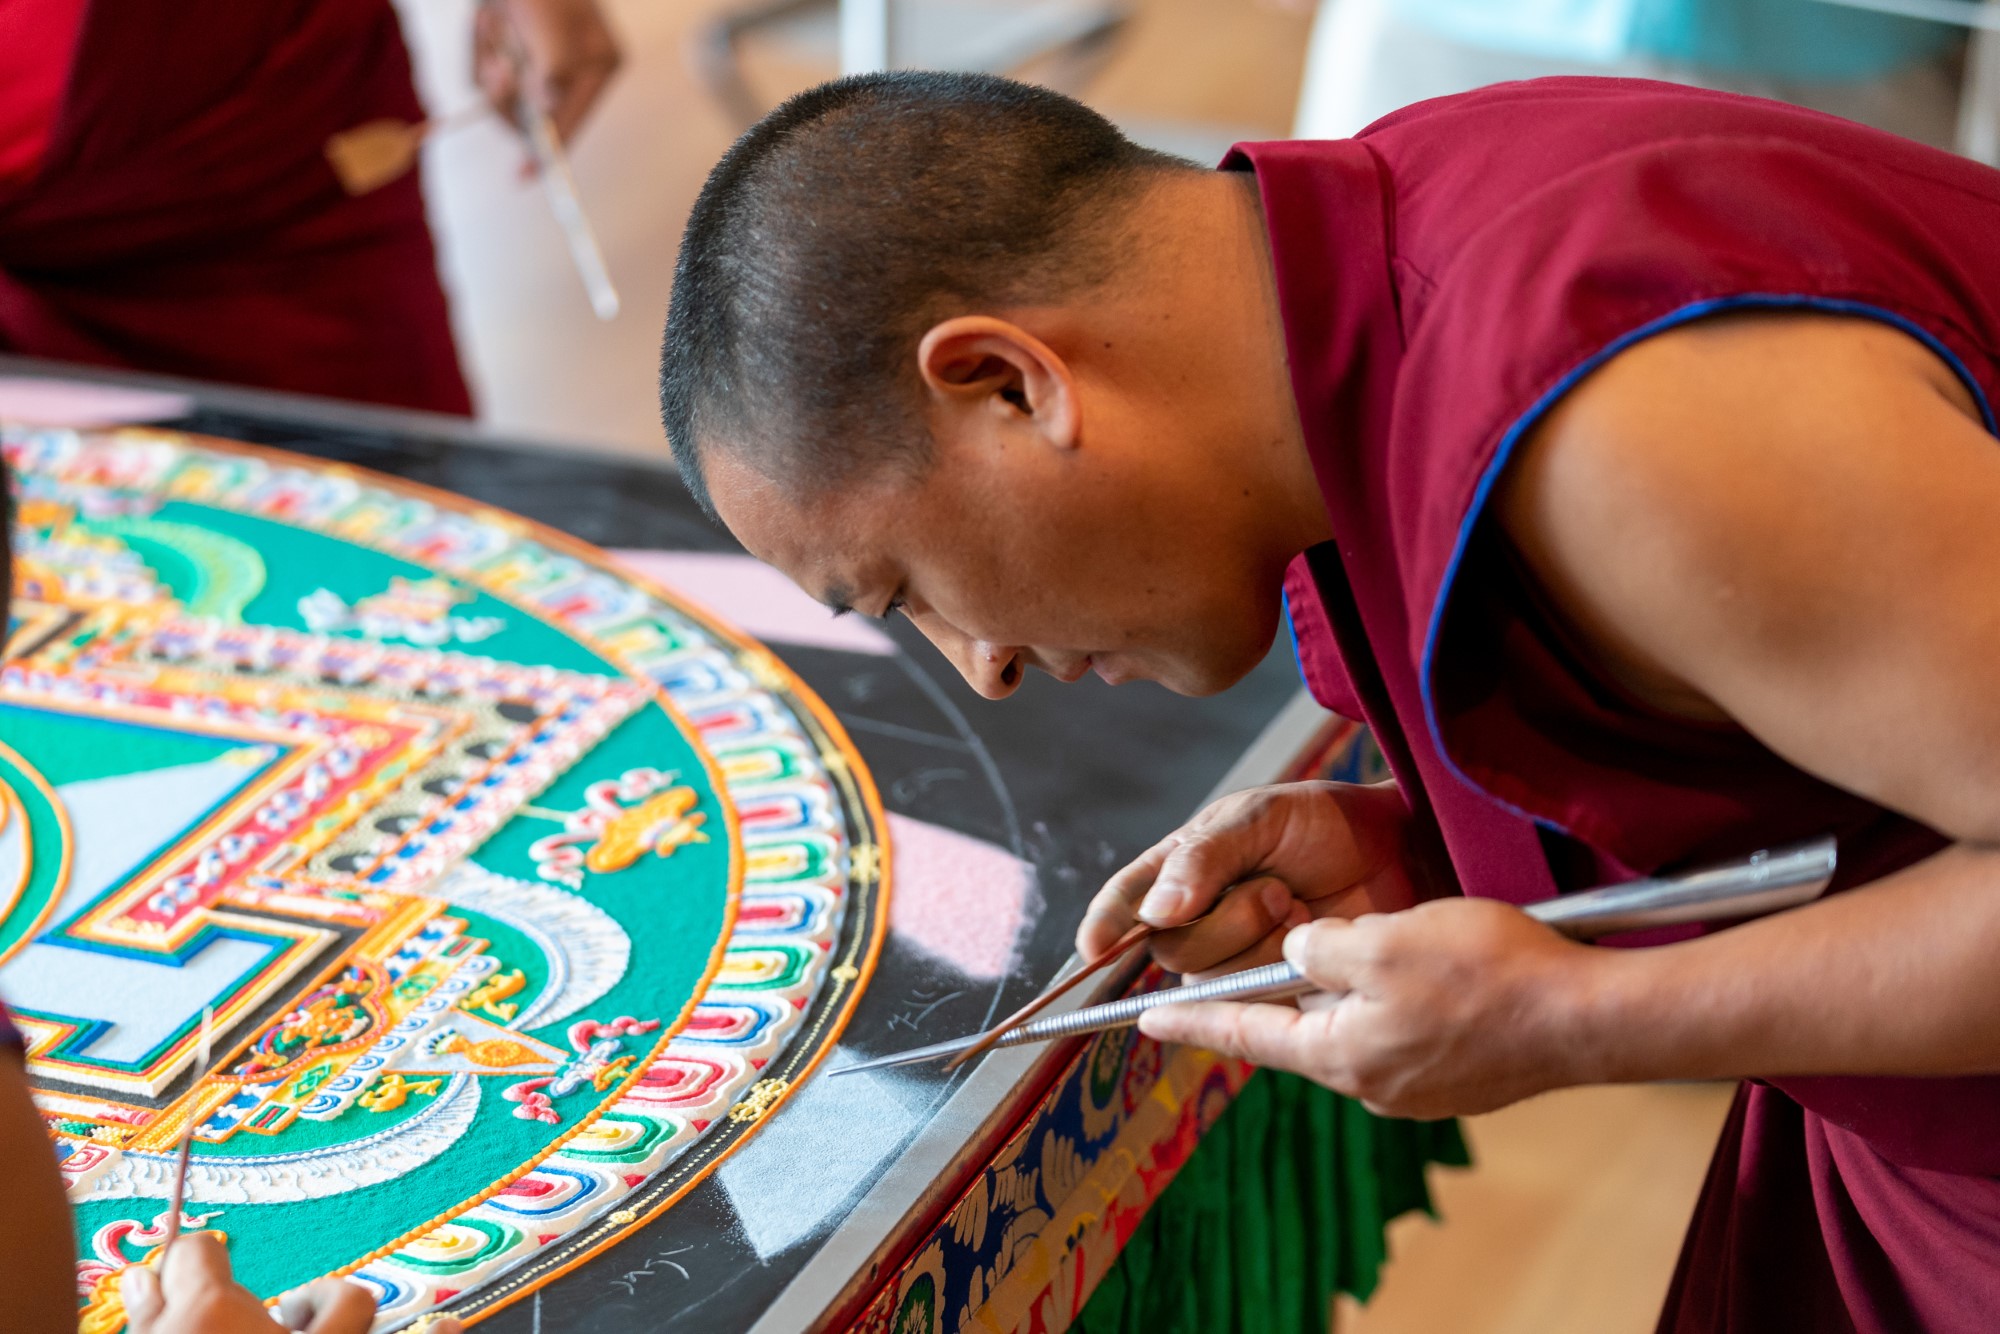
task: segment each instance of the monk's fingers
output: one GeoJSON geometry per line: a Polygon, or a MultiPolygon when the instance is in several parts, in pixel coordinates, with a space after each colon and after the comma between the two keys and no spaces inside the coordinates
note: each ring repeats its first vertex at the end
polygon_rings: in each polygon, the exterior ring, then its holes
{"type": "MultiPolygon", "coordinates": [[[[375,1320],[377,1308],[372,1292],[357,1284],[343,1280],[323,1279],[310,1285],[308,1291],[315,1296],[315,1314],[307,1328],[308,1334],[367,1334],[375,1320]]],[[[436,1330],[436,1322],[429,1328],[436,1330]]]]}
{"type": "MultiPolygon", "coordinates": [[[[304,1287],[287,1292],[278,1300],[278,1321],[287,1328],[312,1334],[365,1334],[374,1321],[377,1309],[372,1294],[360,1285],[337,1278],[323,1278],[304,1287]]],[[[440,1326],[434,1321],[426,1330],[437,1330],[440,1326]]]]}
{"type": "Polygon", "coordinates": [[[1398,917],[1372,916],[1357,922],[1338,917],[1319,918],[1289,932],[1283,940],[1283,956],[1322,992],[1337,998],[1357,989],[1383,957],[1386,937],[1402,924],[1398,917]]]}
{"type": "Polygon", "coordinates": [[[199,1301],[212,1299],[218,1291],[234,1284],[225,1244],[213,1235],[204,1231],[180,1234],[169,1246],[160,1263],[160,1285],[164,1302],[168,1306],[193,1306],[199,1301]]]}
{"type": "Polygon", "coordinates": [[[496,111],[511,123],[517,122],[521,68],[508,18],[499,0],[486,0],[475,8],[473,18],[473,76],[479,88],[496,111]]]}
{"type": "Polygon", "coordinates": [[[561,138],[569,139],[620,64],[620,50],[595,0],[503,0],[520,38],[528,83],[526,94],[536,106],[550,115],[561,138]]]}
{"type": "Polygon", "coordinates": [[[1109,880],[1092,905],[1080,943],[1103,950],[1136,920],[1158,929],[1185,926],[1209,911],[1231,886],[1272,871],[1272,856],[1297,820],[1323,817],[1330,807],[1325,784],[1293,784],[1246,790],[1211,803],[1184,826],[1109,880]]]}
{"type": "Polygon", "coordinates": [[[1327,1030],[1323,1021],[1292,1006],[1274,1003],[1203,1002],[1157,1006],[1141,1015],[1141,1031],[1157,1040],[1199,1047],[1229,1058],[1249,1061],[1260,1066],[1310,1073],[1324,1062],[1327,1030]]]}
{"type": "Polygon", "coordinates": [[[1212,803],[1105,882],[1090,911],[1105,917],[1113,938],[1139,919],[1155,926],[1181,925],[1202,913],[1224,887],[1261,869],[1262,852],[1252,851],[1253,839],[1245,837],[1265,814],[1260,790],[1228,795],[1212,803]],[[1177,903],[1170,912],[1168,903],[1156,894],[1164,877],[1170,880],[1175,897],[1182,893],[1186,878],[1207,876],[1219,864],[1234,865],[1235,871],[1214,883],[1190,905],[1177,903]]]}
{"type": "Polygon", "coordinates": [[[1186,926],[1159,931],[1150,941],[1154,958],[1169,970],[1186,974],[1218,969],[1228,960],[1257,948],[1269,938],[1272,959],[1276,959],[1281,937],[1273,936],[1299,908],[1288,886],[1272,877],[1258,877],[1232,887],[1205,916],[1186,926]]]}
{"type": "Polygon", "coordinates": [[[1209,910],[1229,887],[1264,870],[1269,838],[1255,824],[1224,819],[1187,828],[1169,852],[1138,906],[1139,919],[1159,929],[1186,924],[1209,910]]]}
{"type": "Polygon", "coordinates": [[[572,139],[600,98],[618,68],[620,60],[616,47],[593,45],[579,62],[551,76],[548,88],[551,116],[559,138],[565,142],[572,139]]]}
{"type": "Polygon", "coordinates": [[[1078,956],[1087,962],[1094,962],[1120,940],[1137,921],[1128,910],[1122,910],[1116,903],[1100,904],[1103,894],[1093,899],[1075,934],[1075,946],[1078,956]]]}
{"type": "Polygon", "coordinates": [[[163,1303],[158,1278],[151,1268],[144,1266],[132,1266],[122,1271],[119,1283],[120,1294],[126,1313],[130,1334],[146,1334],[163,1309],[163,1303]]]}
{"type": "Polygon", "coordinates": [[[1184,974],[1184,981],[1197,982],[1279,962],[1284,959],[1283,942],[1288,931],[1311,920],[1310,910],[1305,905],[1293,900],[1282,921],[1253,944],[1240,952],[1202,969],[1184,974]]]}
{"type": "Polygon", "coordinates": [[[1138,923],[1136,907],[1180,837],[1177,833],[1161,841],[1111,877],[1092,899],[1079,926],[1076,938],[1077,952],[1086,960],[1095,960],[1138,923]]]}

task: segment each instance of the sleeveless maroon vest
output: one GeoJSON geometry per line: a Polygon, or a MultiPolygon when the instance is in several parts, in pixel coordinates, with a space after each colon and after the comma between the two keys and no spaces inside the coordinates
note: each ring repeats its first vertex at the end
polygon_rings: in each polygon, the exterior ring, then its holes
{"type": "MultiPolygon", "coordinates": [[[[1816,113],[1756,100],[1635,81],[1564,79],[1506,85],[1409,107],[1347,141],[1241,144],[1223,166],[1255,172],[1269,229],[1299,413],[1336,538],[1296,561],[1285,585],[1302,670],[1322,704],[1369,723],[1437,850],[1438,871],[1467,893],[1525,903],[1617,873],[1641,873],[1831,832],[1842,836],[1841,889],[1879,876],[1943,847],[1940,835],[1794,768],[1739,730],[1664,718],[1625,698],[1576,661],[1483,517],[1484,503],[1515,445],[1572,384],[1616,352],[1652,334],[1714,313],[1758,309],[1818,310],[1884,321],[1922,340],[1963,378],[1993,428],[1989,401],[2000,396],[2000,172],[1816,113]]],[[[1783,1079],[1775,1082],[1816,1117],[1861,1140],[1895,1169],[2000,1174],[2000,1077],[1783,1079]]],[[[2000,1232],[1990,1258],[2000,1284],[2000,1232]]]]}

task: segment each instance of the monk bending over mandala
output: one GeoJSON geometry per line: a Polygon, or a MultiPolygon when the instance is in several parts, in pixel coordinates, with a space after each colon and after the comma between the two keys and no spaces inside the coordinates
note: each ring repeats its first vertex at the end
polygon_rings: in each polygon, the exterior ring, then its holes
{"type": "Polygon", "coordinates": [[[1288,958],[1325,992],[1299,1003],[1155,1008],[1146,1031],[1307,1074],[1388,1114],[1475,1113],[1568,1084],[1673,1079],[1742,1079],[1661,1320],[1662,1331],[1990,1330],[2000,1279],[2000,633],[2000,172],[1824,116],[1755,100],[1631,81],[1563,80],[1505,85],[1409,107],[1348,141],[1243,144],[1214,172],[1143,150],[1064,97],[986,77],[903,74],[847,80],[798,96],[739,141],[712,174],[687,227],[666,331],[664,422],[687,481],[741,540],[839,612],[908,616],[985,696],[1008,696],[1030,668],[1207,694],[1242,678],[1288,619],[1313,694],[1374,730],[1395,782],[1270,786],[1216,804],[1109,882],[1078,931],[1088,956],[1143,919],[1170,969],[1203,974],[1288,958]],[[1843,869],[1824,901],[1750,923],[1624,950],[1572,944],[1516,909],[1562,891],[1831,833],[1843,869]]]}

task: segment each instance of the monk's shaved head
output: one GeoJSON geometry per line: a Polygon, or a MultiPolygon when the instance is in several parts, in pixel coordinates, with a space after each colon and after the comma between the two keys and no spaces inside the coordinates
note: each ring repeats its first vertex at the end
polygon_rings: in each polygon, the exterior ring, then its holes
{"type": "Polygon", "coordinates": [[[712,171],[690,215],[677,265],[661,361],[663,423],[684,478],[707,505],[702,452],[723,448],[794,493],[808,493],[884,467],[921,468],[931,447],[919,410],[918,340],[938,320],[997,307],[1047,305],[1102,284],[1118,270],[1128,208],[1160,173],[1198,169],[1132,143],[1099,114],[1055,92],[984,75],[902,72],[845,78],[793,97],[743,136],[712,171]]]}

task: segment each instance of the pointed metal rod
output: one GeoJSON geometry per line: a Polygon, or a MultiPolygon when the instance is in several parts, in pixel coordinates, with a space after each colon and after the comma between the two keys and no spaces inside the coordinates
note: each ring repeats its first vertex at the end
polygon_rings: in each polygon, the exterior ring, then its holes
{"type": "MultiPolygon", "coordinates": [[[[1816,900],[1831,881],[1837,865],[1836,841],[1829,837],[1756,853],[1749,858],[1666,877],[1650,877],[1532,904],[1524,912],[1567,936],[1583,939],[1669,925],[1732,920],[1776,912],[1816,900]]],[[[1214,1000],[1276,1000],[1318,990],[1288,963],[1280,962],[1206,981],[1155,990],[1058,1015],[1034,1019],[996,1037],[983,1032],[830,1070],[836,1076],[917,1064],[960,1055],[981,1046],[1008,1047],[1134,1025],[1142,1013],[1156,1006],[1214,1000]]]]}

